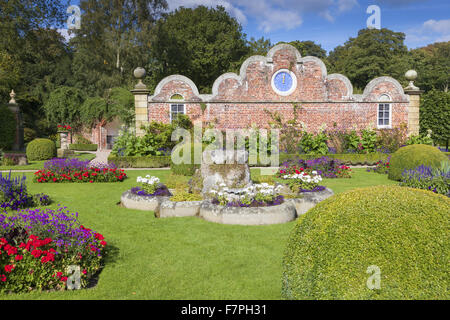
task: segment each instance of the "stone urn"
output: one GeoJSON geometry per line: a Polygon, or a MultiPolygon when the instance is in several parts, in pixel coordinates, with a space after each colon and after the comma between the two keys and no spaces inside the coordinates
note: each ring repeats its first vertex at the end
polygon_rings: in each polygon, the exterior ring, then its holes
{"type": "Polygon", "coordinates": [[[197,170],[189,183],[191,192],[201,192],[204,197],[208,199],[211,189],[218,189],[221,184],[225,184],[228,188],[233,189],[244,188],[252,184],[250,177],[250,169],[248,165],[248,153],[244,150],[234,150],[230,151],[220,150],[216,150],[210,151],[208,150],[203,152],[202,163],[200,169],[197,170]]]}

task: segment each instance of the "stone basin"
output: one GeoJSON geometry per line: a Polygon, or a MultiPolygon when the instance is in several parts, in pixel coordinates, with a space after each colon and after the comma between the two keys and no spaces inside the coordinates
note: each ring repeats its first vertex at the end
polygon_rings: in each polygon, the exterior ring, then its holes
{"type": "Polygon", "coordinates": [[[134,194],[129,190],[122,194],[121,199],[121,204],[125,207],[129,209],[133,209],[147,211],[153,211],[156,213],[158,213],[161,203],[168,200],[171,197],[165,196],[141,196],[134,194]]]}
{"type": "Polygon", "coordinates": [[[297,216],[295,206],[293,202],[287,201],[280,205],[264,207],[229,207],[212,204],[210,201],[203,201],[200,210],[199,216],[207,221],[224,224],[241,225],[262,225],[279,224],[289,222],[295,220],[297,216]]]}

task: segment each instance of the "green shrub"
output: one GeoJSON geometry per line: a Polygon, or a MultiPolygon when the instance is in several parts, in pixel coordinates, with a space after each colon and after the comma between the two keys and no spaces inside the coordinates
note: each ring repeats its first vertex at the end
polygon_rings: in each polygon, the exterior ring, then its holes
{"type": "Polygon", "coordinates": [[[37,137],[37,133],[34,129],[28,128],[24,128],[24,143],[28,143],[33,140],[37,137]]]}
{"type": "Polygon", "coordinates": [[[97,151],[98,147],[98,145],[96,144],[70,144],[69,147],[70,150],[83,151],[97,151]]]}
{"type": "Polygon", "coordinates": [[[198,201],[204,200],[203,199],[203,197],[199,194],[184,192],[178,192],[177,194],[170,198],[170,201],[175,202],[198,201]]]}
{"type": "Polygon", "coordinates": [[[27,157],[29,161],[36,161],[47,160],[56,157],[56,147],[55,143],[51,140],[47,139],[35,139],[28,144],[26,151],[27,157]]]}
{"type": "Polygon", "coordinates": [[[449,223],[450,201],[447,197],[422,190],[396,186],[378,186],[358,189],[336,195],[320,203],[300,218],[289,238],[283,261],[283,274],[282,297],[286,299],[448,299],[448,276],[446,272],[449,268],[449,223]],[[380,289],[369,289],[367,285],[373,272],[368,271],[368,266],[376,266],[380,268],[380,289]]]}
{"type": "Polygon", "coordinates": [[[0,149],[9,150],[11,149],[14,142],[15,137],[16,123],[15,117],[13,113],[9,108],[4,106],[0,106],[0,149]]]}
{"type": "Polygon", "coordinates": [[[162,168],[170,166],[170,156],[133,156],[123,157],[110,155],[108,158],[108,163],[114,163],[117,167],[122,168],[162,168]]]}
{"type": "MultiPolygon", "coordinates": [[[[195,148],[195,144],[191,144],[191,163],[187,164],[183,163],[179,164],[176,164],[171,161],[171,163],[170,167],[173,174],[178,175],[189,176],[193,176],[196,170],[200,168],[200,164],[195,164],[194,158],[195,156],[194,150],[195,148]]],[[[180,151],[180,156],[182,156],[184,152],[180,151]]],[[[202,150],[204,150],[204,145],[202,145],[202,150]]]]}
{"type": "Polygon", "coordinates": [[[420,165],[424,165],[434,167],[441,167],[441,162],[447,160],[446,155],[436,148],[428,145],[416,144],[401,148],[394,153],[391,158],[389,172],[388,177],[392,180],[401,180],[403,171],[405,170],[414,169],[420,165]]]}

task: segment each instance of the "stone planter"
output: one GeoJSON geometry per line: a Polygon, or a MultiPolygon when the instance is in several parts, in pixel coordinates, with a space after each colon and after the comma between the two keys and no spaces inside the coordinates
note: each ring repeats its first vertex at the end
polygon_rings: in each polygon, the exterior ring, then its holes
{"type": "Polygon", "coordinates": [[[200,211],[200,207],[203,201],[193,201],[175,202],[168,200],[161,203],[157,217],[161,218],[176,217],[180,217],[197,216],[200,211]]]}
{"type": "Polygon", "coordinates": [[[125,207],[129,209],[141,210],[146,211],[154,211],[157,216],[158,214],[161,203],[168,200],[170,197],[156,196],[141,196],[134,194],[128,190],[122,194],[121,199],[121,204],[125,207]]]}
{"type": "Polygon", "coordinates": [[[261,225],[280,224],[295,220],[297,216],[295,206],[292,201],[287,201],[280,205],[265,207],[226,207],[212,204],[210,201],[204,201],[201,206],[199,216],[208,221],[223,224],[246,225],[261,225]]]}
{"type": "Polygon", "coordinates": [[[330,189],[326,188],[325,190],[316,192],[306,192],[298,194],[299,198],[287,199],[285,200],[291,202],[295,206],[298,217],[299,216],[305,213],[312,208],[318,203],[334,195],[334,192],[330,189]]]}

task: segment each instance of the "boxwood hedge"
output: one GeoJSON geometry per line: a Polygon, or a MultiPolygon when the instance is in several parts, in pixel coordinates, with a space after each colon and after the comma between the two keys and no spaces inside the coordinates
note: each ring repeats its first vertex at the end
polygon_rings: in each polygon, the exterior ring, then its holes
{"type": "Polygon", "coordinates": [[[57,152],[55,143],[51,140],[47,139],[35,139],[28,144],[26,150],[26,154],[29,161],[36,161],[47,160],[55,157],[57,152]]]}
{"type": "Polygon", "coordinates": [[[98,147],[98,145],[96,144],[70,144],[69,147],[70,150],[83,151],[97,151],[98,147]]]}
{"type": "Polygon", "coordinates": [[[390,166],[388,175],[389,179],[398,181],[401,180],[403,171],[406,170],[413,169],[421,165],[423,165],[440,168],[442,161],[448,161],[448,158],[445,154],[435,147],[427,145],[418,144],[403,147],[396,151],[392,156],[390,162],[390,166]]]}
{"type": "Polygon", "coordinates": [[[447,272],[449,268],[450,239],[449,198],[427,191],[397,186],[377,186],[366,188],[356,189],[336,195],[318,204],[299,219],[289,238],[283,261],[282,297],[286,299],[450,299],[448,289],[449,281],[447,272]],[[368,284],[373,284],[370,278],[375,274],[371,266],[379,267],[380,274],[380,287],[370,289],[368,284]]]}

